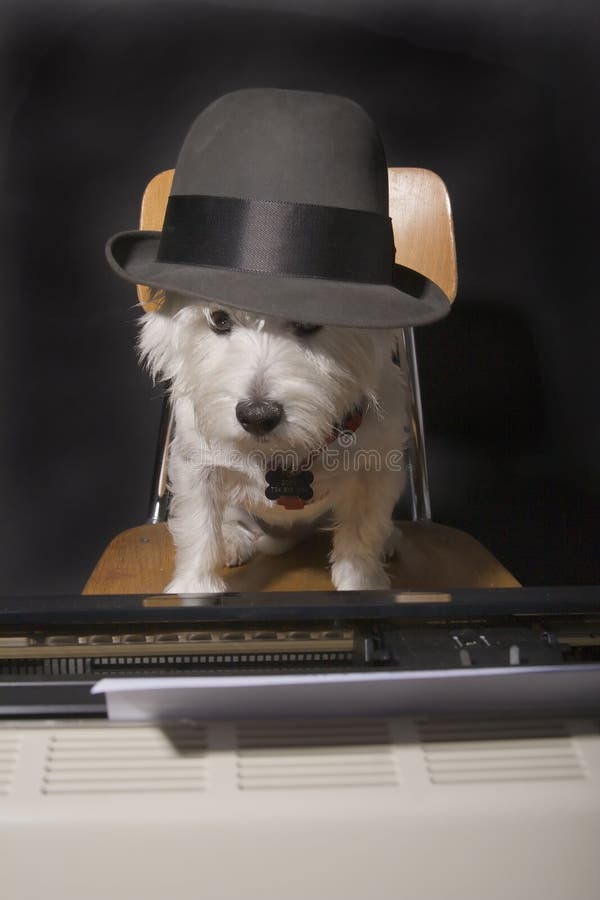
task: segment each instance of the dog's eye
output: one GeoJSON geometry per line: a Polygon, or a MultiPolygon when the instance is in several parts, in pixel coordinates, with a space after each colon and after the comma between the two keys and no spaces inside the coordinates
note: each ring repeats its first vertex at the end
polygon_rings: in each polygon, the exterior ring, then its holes
{"type": "Polygon", "coordinates": [[[307,323],[299,322],[292,323],[293,330],[295,335],[302,337],[310,335],[318,331],[323,326],[307,323]]]}
{"type": "Polygon", "coordinates": [[[225,334],[231,331],[233,323],[228,313],[223,310],[216,310],[210,312],[208,319],[210,328],[215,332],[221,334],[225,334]]]}

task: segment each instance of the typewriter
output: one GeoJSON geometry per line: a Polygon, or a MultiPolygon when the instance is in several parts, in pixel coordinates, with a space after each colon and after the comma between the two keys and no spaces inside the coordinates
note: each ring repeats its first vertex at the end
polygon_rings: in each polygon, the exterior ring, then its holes
{"type": "Polygon", "coordinates": [[[318,593],[6,598],[0,604],[0,818],[3,890],[10,897],[85,898],[178,896],[304,898],[306,894],[351,899],[375,892],[378,897],[457,898],[477,894],[490,898],[596,898],[600,872],[600,589],[582,588],[456,590],[446,593],[318,593]],[[195,687],[182,714],[167,707],[142,721],[112,716],[109,690],[97,691],[98,685],[165,683],[195,687]],[[287,684],[284,713],[264,705],[260,716],[194,712],[204,683],[220,687],[268,684],[276,679],[287,684]],[[337,714],[323,714],[318,702],[330,683],[347,685],[337,714]],[[315,707],[298,713],[294,683],[315,687],[315,707]],[[389,690],[382,706],[378,679],[389,690]]]}
{"type": "MultiPolygon", "coordinates": [[[[515,669],[544,669],[547,676],[561,675],[543,707],[555,709],[563,697],[562,684],[571,684],[576,673],[578,686],[568,705],[582,707],[597,700],[595,674],[600,665],[600,590],[593,588],[460,590],[449,593],[388,592],[189,595],[7,598],[0,609],[0,711],[4,716],[106,715],[105,698],[89,692],[101,678],[130,678],[292,673],[457,671],[513,673],[515,669]]],[[[509,696],[499,706],[518,706],[521,697],[509,696]]]]}

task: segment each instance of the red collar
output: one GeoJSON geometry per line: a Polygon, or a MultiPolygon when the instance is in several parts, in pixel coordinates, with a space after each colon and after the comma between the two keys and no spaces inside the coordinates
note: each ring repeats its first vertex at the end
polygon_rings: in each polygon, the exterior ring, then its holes
{"type": "MultiPolygon", "coordinates": [[[[288,510],[297,510],[312,502],[313,494],[312,487],[313,475],[310,469],[317,456],[322,452],[322,448],[316,451],[312,451],[306,459],[297,470],[287,470],[280,467],[267,470],[266,475],[267,486],[265,493],[267,499],[275,500],[277,504],[288,510]]],[[[352,411],[346,414],[341,423],[326,440],[327,445],[335,442],[342,434],[356,431],[361,425],[363,418],[363,408],[355,407],[352,411]]]]}

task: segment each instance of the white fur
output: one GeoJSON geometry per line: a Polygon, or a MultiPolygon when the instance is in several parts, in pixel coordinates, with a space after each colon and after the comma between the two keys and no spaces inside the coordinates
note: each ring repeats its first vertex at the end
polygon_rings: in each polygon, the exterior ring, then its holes
{"type": "Polygon", "coordinates": [[[289,321],[265,318],[169,293],[159,310],[143,316],[139,348],[154,376],[170,382],[175,414],[175,436],[171,448],[169,472],[172,499],[169,525],[176,547],[175,575],[165,590],[178,593],[211,592],[227,589],[218,571],[224,565],[240,565],[257,550],[268,553],[285,552],[308,527],[329,516],[333,526],[333,547],[330,558],[332,582],[338,590],[386,588],[390,582],[383,563],[393,541],[392,510],[406,483],[402,454],[408,431],[405,376],[391,360],[392,335],[385,331],[324,326],[316,333],[299,338],[289,321]],[[301,510],[288,510],[265,498],[265,470],[272,455],[292,453],[301,461],[324,445],[325,453],[316,452],[312,463],[314,500],[301,510]],[[250,398],[275,400],[284,407],[283,420],[271,433],[258,438],[244,431],[234,414],[238,401],[250,398]],[[325,444],[333,426],[358,402],[363,403],[363,422],[353,436],[341,435],[335,443],[325,444]],[[230,334],[217,334],[208,326],[209,311],[225,308],[234,322],[230,334]]]}

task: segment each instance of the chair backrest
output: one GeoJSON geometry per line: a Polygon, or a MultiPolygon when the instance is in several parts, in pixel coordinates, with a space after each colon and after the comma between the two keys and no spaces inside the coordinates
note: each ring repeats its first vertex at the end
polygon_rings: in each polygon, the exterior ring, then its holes
{"type": "MultiPolygon", "coordinates": [[[[452,215],[447,189],[439,176],[428,170],[417,168],[390,168],[388,172],[389,178],[389,203],[396,249],[396,261],[425,275],[441,287],[452,303],[455,297],[457,288],[457,269],[452,215]]],[[[160,172],[148,183],[142,199],[140,219],[140,229],[161,231],[174,173],[173,169],[160,172]]],[[[138,298],[145,311],[153,311],[150,288],[139,285],[138,298]]]]}
{"type": "MultiPolygon", "coordinates": [[[[446,186],[440,177],[431,171],[419,168],[397,168],[388,168],[389,186],[389,206],[394,235],[397,262],[423,274],[439,285],[452,303],[457,293],[457,270],[453,223],[450,202],[446,186]]],[[[412,450],[410,456],[409,475],[413,520],[429,520],[431,513],[419,380],[413,328],[400,329],[397,347],[398,360],[407,372],[411,390],[412,424],[412,450]]],[[[165,519],[168,505],[167,482],[167,462],[172,420],[166,404],[161,421],[151,498],[150,521],[157,522],[165,519]]],[[[142,230],[161,231],[174,173],[173,169],[160,172],[148,184],[142,197],[140,224],[142,230]]],[[[138,300],[146,312],[156,311],[157,306],[149,286],[137,285],[138,300]]]]}

